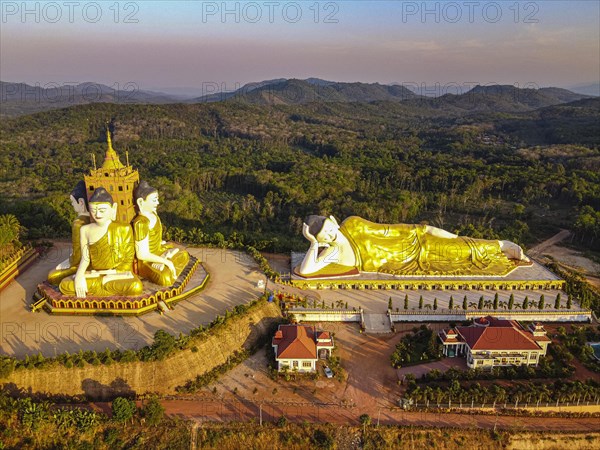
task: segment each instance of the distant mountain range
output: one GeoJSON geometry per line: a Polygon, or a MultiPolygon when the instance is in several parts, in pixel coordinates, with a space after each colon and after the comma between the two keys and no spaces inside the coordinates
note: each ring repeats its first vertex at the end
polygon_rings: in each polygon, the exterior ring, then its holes
{"type": "Polygon", "coordinates": [[[455,114],[467,114],[471,112],[523,112],[593,97],[559,88],[522,89],[509,85],[477,86],[462,94],[447,94],[436,97],[421,96],[403,84],[384,85],[377,83],[337,82],[314,78],[304,80],[280,78],[247,84],[234,91],[213,93],[194,98],[139,89],[135,84],[113,87],[91,82],[76,85],[49,87],[32,86],[22,83],[0,82],[0,116],[9,117],[23,115],[53,109],[89,103],[150,104],[183,103],[239,102],[245,104],[270,105],[290,105],[333,102],[344,103],[403,102],[406,106],[437,110],[455,114]]]}
{"type": "Polygon", "coordinates": [[[596,82],[597,83],[587,83],[579,84],[567,87],[570,91],[581,94],[596,96],[600,96],[600,83],[596,82]]]}
{"type": "Polygon", "coordinates": [[[60,85],[43,87],[39,86],[33,86],[23,83],[13,83],[0,81],[0,116],[16,116],[81,104],[98,103],[116,103],[155,104],[174,103],[182,100],[174,96],[170,96],[162,93],[142,90],[133,83],[128,83],[122,86],[110,87],[99,83],[87,82],[74,85],[60,85]]]}

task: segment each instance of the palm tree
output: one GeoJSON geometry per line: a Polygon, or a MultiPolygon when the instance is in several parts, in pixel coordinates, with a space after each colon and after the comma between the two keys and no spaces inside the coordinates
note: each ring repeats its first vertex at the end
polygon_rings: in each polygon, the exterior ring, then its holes
{"type": "Polygon", "coordinates": [[[13,244],[17,242],[21,231],[21,226],[19,222],[15,216],[11,214],[0,215],[0,250],[4,253],[12,251],[13,244]]]}
{"type": "Polygon", "coordinates": [[[434,397],[436,401],[437,404],[440,404],[443,400],[445,396],[445,392],[446,391],[442,390],[439,386],[435,388],[434,393],[434,397]]]}
{"type": "Polygon", "coordinates": [[[426,386],[424,390],[423,391],[423,398],[427,403],[431,400],[432,400],[434,396],[434,392],[432,388],[430,386],[426,386]]]}
{"type": "Polygon", "coordinates": [[[498,385],[494,384],[492,387],[492,394],[494,401],[494,402],[501,403],[505,401],[506,397],[506,390],[502,387],[498,385]]]}

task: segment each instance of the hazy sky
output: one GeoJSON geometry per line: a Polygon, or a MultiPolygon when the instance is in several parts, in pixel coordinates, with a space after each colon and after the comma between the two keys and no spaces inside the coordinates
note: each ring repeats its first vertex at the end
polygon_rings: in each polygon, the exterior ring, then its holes
{"type": "Polygon", "coordinates": [[[600,81],[600,1],[542,1],[528,2],[503,1],[427,2],[384,1],[288,2],[284,1],[230,2],[170,1],[26,2],[1,0],[0,79],[36,84],[95,81],[111,85],[133,82],[142,88],[185,86],[198,87],[215,82],[229,90],[247,82],[281,77],[290,78],[316,77],[339,81],[435,83],[492,83],[566,86],[600,81]]]}

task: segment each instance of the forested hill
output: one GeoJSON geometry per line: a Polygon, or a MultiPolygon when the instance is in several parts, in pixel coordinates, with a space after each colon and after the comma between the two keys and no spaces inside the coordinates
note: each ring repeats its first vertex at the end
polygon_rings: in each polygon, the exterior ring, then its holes
{"type": "Polygon", "coordinates": [[[316,79],[301,80],[293,79],[279,79],[246,85],[236,91],[201,97],[188,102],[237,101],[235,102],[265,105],[294,105],[315,102],[368,102],[385,101],[406,102],[410,107],[434,109],[449,114],[459,114],[475,111],[513,112],[528,111],[542,107],[575,101],[591,97],[558,88],[524,89],[509,85],[477,86],[463,93],[454,94],[446,93],[441,86],[435,97],[424,97],[416,94],[403,85],[383,85],[376,83],[350,83],[334,82],[316,79]]]}
{"type": "Polygon", "coordinates": [[[459,95],[447,94],[434,98],[419,98],[406,101],[407,105],[416,105],[444,111],[449,114],[464,114],[490,112],[506,112],[510,113],[525,112],[545,107],[586,99],[593,99],[592,97],[557,88],[525,89],[499,85],[497,86],[477,86],[465,93],[459,95]]]}
{"type": "Polygon", "coordinates": [[[104,128],[106,120],[114,119],[114,145],[124,162],[126,149],[131,163],[162,192],[161,215],[175,238],[217,243],[228,234],[271,250],[303,249],[306,245],[301,235],[302,218],[309,213],[333,214],[341,219],[353,213],[374,221],[394,223],[422,221],[477,237],[499,237],[527,243],[554,232],[559,227],[575,228],[579,239],[591,248],[600,242],[600,99],[589,99],[520,113],[458,113],[405,102],[347,103],[318,102],[305,105],[260,106],[234,102],[203,104],[133,105],[98,104],[82,105],[2,121],[0,127],[0,213],[11,212],[29,229],[30,237],[67,235],[73,214],[67,195],[91,165],[90,152],[101,162],[106,148],[104,128]]]}
{"type": "Polygon", "coordinates": [[[247,85],[236,91],[221,96],[202,97],[194,101],[233,100],[239,102],[267,105],[283,105],[304,104],[314,102],[361,102],[384,101],[401,101],[418,97],[417,95],[402,85],[382,85],[378,83],[363,83],[357,82],[353,83],[333,82],[316,79],[301,80],[295,79],[284,79],[263,83],[259,85],[247,85]]]}

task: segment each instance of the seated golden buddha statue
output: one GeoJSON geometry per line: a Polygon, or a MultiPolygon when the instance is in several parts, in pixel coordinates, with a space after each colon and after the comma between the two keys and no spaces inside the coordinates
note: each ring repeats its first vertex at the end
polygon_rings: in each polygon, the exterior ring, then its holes
{"type": "Polygon", "coordinates": [[[179,275],[189,262],[189,254],[185,251],[167,244],[162,239],[162,224],[156,212],[159,201],[158,191],[143,180],[134,191],[134,199],[139,212],[132,222],[135,241],[135,249],[138,260],[138,274],[161,286],[169,286],[174,284],[179,275]]]}
{"type": "Polygon", "coordinates": [[[48,282],[53,285],[59,285],[62,279],[76,273],[81,258],[80,235],[80,230],[82,226],[90,223],[90,218],[87,205],[87,192],[85,183],[82,179],[74,188],[70,195],[70,200],[73,207],[78,216],[74,221],[71,228],[72,234],[72,249],[69,258],[57,265],[55,269],[48,274],[48,282]]]}
{"type": "Polygon", "coordinates": [[[112,197],[104,188],[97,188],[89,200],[89,209],[93,222],[80,228],[80,237],[81,259],[75,275],[63,279],[59,286],[62,294],[82,298],[88,296],[131,296],[140,295],[143,290],[142,282],[132,271],[134,252],[134,246],[132,230],[129,225],[115,222],[117,206],[112,197]]]}
{"type": "Polygon", "coordinates": [[[482,275],[503,276],[519,265],[530,262],[519,245],[508,241],[487,240],[455,235],[441,229],[427,225],[397,224],[392,225],[374,223],[356,216],[349,217],[339,225],[333,216],[327,217],[311,215],[306,218],[303,225],[303,235],[312,243],[301,264],[294,270],[298,275],[309,277],[329,277],[356,274],[360,272],[376,272],[407,276],[424,275],[451,276],[482,275]]]}

